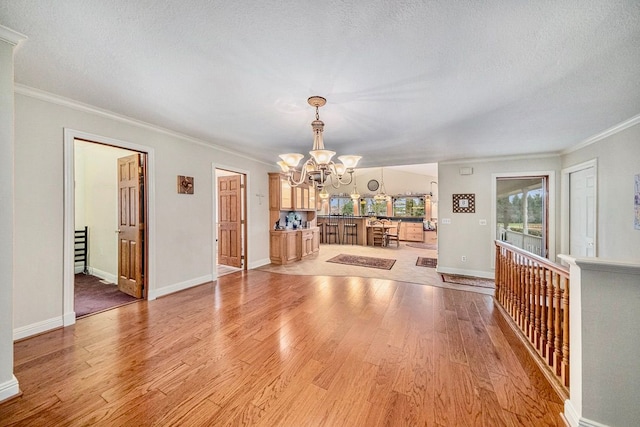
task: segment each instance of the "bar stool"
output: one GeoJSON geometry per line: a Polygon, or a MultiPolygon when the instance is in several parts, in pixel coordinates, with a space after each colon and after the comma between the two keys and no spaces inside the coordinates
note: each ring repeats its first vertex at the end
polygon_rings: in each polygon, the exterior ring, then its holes
{"type": "Polygon", "coordinates": [[[324,221],[319,221],[317,222],[317,226],[319,229],[319,239],[320,243],[325,243],[325,225],[324,221]]]}
{"type": "Polygon", "coordinates": [[[350,241],[350,245],[357,244],[358,238],[358,229],[356,224],[352,215],[345,215],[344,219],[343,228],[343,239],[342,239],[345,244],[350,241]]]}
{"type": "Polygon", "coordinates": [[[339,226],[338,219],[334,217],[330,217],[325,224],[326,230],[326,243],[331,245],[331,236],[334,236],[334,243],[340,243],[339,226]]]}

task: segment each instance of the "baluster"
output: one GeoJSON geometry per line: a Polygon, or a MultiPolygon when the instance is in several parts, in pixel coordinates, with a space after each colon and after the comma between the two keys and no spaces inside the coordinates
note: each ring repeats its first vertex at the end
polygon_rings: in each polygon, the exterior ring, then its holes
{"type": "Polygon", "coordinates": [[[547,287],[548,292],[547,297],[547,350],[546,354],[548,366],[553,366],[554,344],[554,324],[553,319],[554,285],[554,273],[549,270],[549,279],[547,287]]]}
{"type": "Polygon", "coordinates": [[[564,289],[562,301],[563,320],[562,325],[562,352],[561,375],[563,384],[567,387],[569,386],[569,334],[569,292],[570,284],[568,279],[562,276],[562,284],[564,289]]]}
{"type": "Polygon", "coordinates": [[[543,358],[546,358],[547,352],[546,343],[547,345],[547,309],[548,305],[547,282],[547,277],[548,271],[546,267],[542,267],[540,275],[541,293],[541,309],[540,330],[541,342],[540,346],[541,350],[541,354],[543,358]]]}
{"type": "Polygon", "coordinates": [[[515,260],[516,274],[514,286],[516,291],[516,310],[514,318],[517,324],[521,329],[522,323],[522,268],[520,260],[520,255],[516,253],[515,260]]]}
{"type": "Polygon", "coordinates": [[[562,315],[561,311],[562,305],[562,290],[560,287],[560,277],[558,275],[554,285],[554,335],[555,333],[554,342],[554,350],[555,354],[553,360],[553,367],[556,375],[560,375],[560,363],[562,359],[562,348],[561,337],[562,329],[561,325],[562,319],[562,315]]]}
{"type": "Polygon", "coordinates": [[[540,292],[540,276],[541,266],[537,263],[534,270],[534,322],[533,343],[535,348],[540,352],[541,348],[540,331],[540,324],[541,320],[540,315],[540,307],[541,303],[540,292]]]}
{"type": "Polygon", "coordinates": [[[522,288],[523,288],[522,300],[524,312],[524,316],[522,320],[522,330],[527,338],[529,338],[529,318],[530,308],[529,299],[530,289],[531,283],[529,283],[529,260],[523,257],[522,262],[522,268],[523,284],[522,288]]]}
{"type": "Polygon", "coordinates": [[[500,247],[496,244],[495,263],[496,268],[494,280],[495,288],[495,294],[498,301],[502,303],[501,294],[500,278],[502,270],[501,265],[500,247]]]}
{"type": "Polygon", "coordinates": [[[528,296],[529,312],[529,319],[528,336],[531,343],[535,345],[536,340],[534,332],[536,320],[535,315],[535,308],[537,304],[535,297],[535,266],[537,266],[537,263],[533,261],[530,261],[529,270],[529,292],[528,296]]]}
{"type": "Polygon", "coordinates": [[[509,254],[509,313],[513,319],[517,319],[517,315],[516,312],[517,308],[517,304],[516,300],[517,298],[515,286],[517,281],[516,278],[516,273],[515,254],[511,252],[509,254]]]}
{"type": "Polygon", "coordinates": [[[526,265],[527,259],[522,255],[520,255],[519,262],[520,269],[519,282],[521,284],[520,289],[520,323],[521,330],[526,331],[526,324],[525,324],[527,308],[526,297],[526,265]]]}

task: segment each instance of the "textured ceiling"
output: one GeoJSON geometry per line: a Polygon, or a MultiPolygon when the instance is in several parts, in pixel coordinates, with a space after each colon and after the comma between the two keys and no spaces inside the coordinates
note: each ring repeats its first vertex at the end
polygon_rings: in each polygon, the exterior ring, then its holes
{"type": "Polygon", "coordinates": [[[362,166],[414,164],[462,158],[554,152],[571,147],[587,138],[640,113],[640,3],[636,0],[491,1],[413,0],[326,1],[95,0],[0,0],[0,23],[29,37],[16,52],[15,82],[177,131],[273,163],[278,153],[293,151],[305,153],[311,149],[313,109],[305,103],[309,95],[322,95],[329,101],[320,111],[327,147],[343,154],[363,154],[362,166]]]}

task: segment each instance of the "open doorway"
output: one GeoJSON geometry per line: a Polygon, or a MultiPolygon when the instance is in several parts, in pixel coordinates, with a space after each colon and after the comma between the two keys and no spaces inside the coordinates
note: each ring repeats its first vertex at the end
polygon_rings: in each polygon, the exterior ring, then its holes
{"type": "Polygon", "coordinates": [[[125,304],[134,302],[143,297],[146,259],[145,241],[146,207],[145,184],[146,154],[131,150],[81,139],[74,139],[74,276],[73,284],[74,310],[76,318],[107,310],[125,304]]]}
{"type": "Polygon", "coordinates": [[[247,269],[247,254],[246,191],[246,174],[222,168],[215,168],[216,208],[215,216],[216,230],[216,269],[218,277],[231,273],[247,269]]]}

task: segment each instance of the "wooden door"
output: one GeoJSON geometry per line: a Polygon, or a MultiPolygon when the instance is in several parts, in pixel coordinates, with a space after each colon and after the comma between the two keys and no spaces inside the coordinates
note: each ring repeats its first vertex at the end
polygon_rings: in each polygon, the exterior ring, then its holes
{"type": "Polygon", "coordinates": [[[119,219],[118,230],[119,239],[118,252],[118,290],[138,298],[142,298],[144,286],[143,279],[143,258],[144,208],[143,197],[144,179],[142,159],[142,154],[136,154],[118,159],[118,215],[119,219]]]}
{"type": "Polygon", "coordinates": [[[218,263],[235,267],[242,267],[242,215],[241,202],[242,198],[241,189],[241,175],[227,176],[219,177],[217,181],[218,191],[219,222],[218,245],[218,263]]]}

